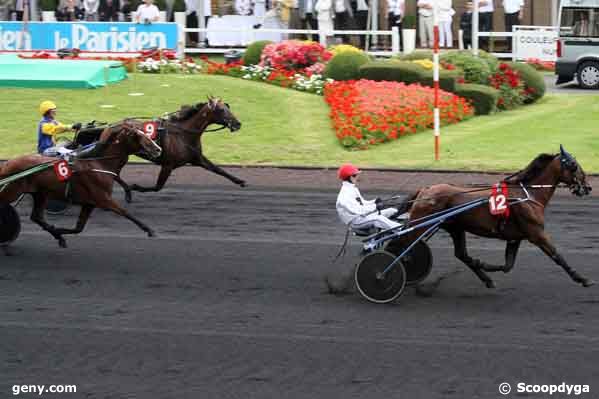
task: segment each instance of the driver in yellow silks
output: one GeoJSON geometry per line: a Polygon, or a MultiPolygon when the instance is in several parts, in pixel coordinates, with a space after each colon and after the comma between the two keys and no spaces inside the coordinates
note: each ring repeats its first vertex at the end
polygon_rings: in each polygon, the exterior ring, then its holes
{"type": "Polygon", "coordinates": [[[55,147],[56,141],[56,135],[64,133],[79,130],[81,127],[81,123],[77,123],[71,126],[64,125],[56,120],[56,105],[51,101],[42,101],[39,107],[39,111],[42,117],[38,125],[38,153],[43,155],[54,156],[58,155],[61,152],[55,147]]]}

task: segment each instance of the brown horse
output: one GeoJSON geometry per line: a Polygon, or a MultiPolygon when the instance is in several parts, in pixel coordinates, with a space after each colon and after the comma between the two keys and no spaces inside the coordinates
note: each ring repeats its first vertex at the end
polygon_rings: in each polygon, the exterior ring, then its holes
{"type": "MultiPolygon", "coordinates": [[[[527,240],[538,247],[556,263],[562,267],[574,281],[586,287],[591,286],[594,282],[582,276],[568,265],[566,261],[557,251],[544,229],[544,212],[559,183],[565,183],[576,196],[588,195],[592,188],[587,184],[585,172],[574,158],[560,146],[560,153],[555,155],[541,154],[536,158],[523,170],[505,179],[508,186],[510,197],[527,198],[530,194],[530,200],[523,202],[512,201],[509,218],[505,219],[491,215],[488,206],[480,206],[449,219],[440,226],[452,236],[456,257],[469,267],[489,288],[494,288],[494,283],[485,272],[508,272],[513,268],[521,240],[527,240]],[[507,241],[505,256],[505,264],[501,266],[491,265],[469,256],[466,247],[465,232],[485,237],[501,239],[507,241]],[[530,186],[544,186],[539,188],[530,186]]],[[[414,222],[418,219],[465,203],[480,198],[480,191],[443,184],[439,184],[421,190],[416,198],[410,212],[410,221],[414,222]]]]}
{"type": "MultiPolygon", "coordinates": [[[[242,187],[246,185],[244,181],[230,174],[210,161],[202,152],[201,138],[207,127],[212,124],[217,124],[234,132],[240,129],[241,124],[232,113],[228,105],[215,98],[209,98],[207,103],[198,103],[192,106],[184,106],[168,119],[161,119],[159,131],[161,131],[159,143],[163,150],[162,154],[158,159],[142,153],[138,155],[155,163],[162,166],[155,187],[143,187],[136,184],[131,186],[131,190],[143,192],[158,191],[162,189],[173,170],[188,164],[202,167],[219,175],[223,176],[242,187]]],[[[124,123],[135,123],[141,128],[142,122],[129,120],[124,123]]],[[[130,192],[126,195],[130,200],[130,192]]]]}
{"type": "MultiPolygon", "coordinates": [[[[139,130],[125,125],[119,127],[107,128],[102,134],[96,149],[86,154],[86,158],[76,159],[73,165],[73,174],[68,181],[62,182],[58,179],[52,167],[10,183],[0,192],[0,204],[8,204],[24,193],[30,193],[34,199],[31,220],[50,233],[59,243],[60,247],[66,247],[65,234],[77,234],[82,232],[94,208],[110,210],[132,221],[150,236],[154,235],[153,231],[143,223],[131,215],[112,199],[113,182],[127,161],[129,156],[142,150],[159,157],[161,148],[139,130]],[[81,210],[76,227],[72,229],[60,228],[48,224],[45,219],[45,210],[48,199],[71,201],[81,205],[81,210]]],[[[24,156],[10,160],[0,166],[0,178],[10,176],[35,166],[47,163],[55,163],[57,159],[36,155],[32,156],[24,156]]]]}

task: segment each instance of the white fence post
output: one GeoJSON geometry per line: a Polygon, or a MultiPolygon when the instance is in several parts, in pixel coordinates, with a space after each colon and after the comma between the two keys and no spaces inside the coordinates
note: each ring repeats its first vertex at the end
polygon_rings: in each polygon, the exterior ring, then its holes
{"type": "Polygon", "coordinates": [[[177,23],[177,54],[180,58],[184,55],[184,51],[186,46],[186,34],[185,30],[186,26],[186,18],[185,13],[176,12],[174,15],[175,22],[177,23]]]}
{"type": "Polygon", "coordinates": [[[393,26],[392,29],[392,36],[391,34],[392,41],[391,39],[392,45],[392,50],[393,55],[395,55],[399,54],[400,50],[400,41],[399,30],[397,26],[393,26]]]}
{"type": "Polygon", "coordinates": [[[326,48],[327,46],[327,36],[325,30],[324,31],[320,25],[319,26],[319,41],[322,46],[326,48]]]}

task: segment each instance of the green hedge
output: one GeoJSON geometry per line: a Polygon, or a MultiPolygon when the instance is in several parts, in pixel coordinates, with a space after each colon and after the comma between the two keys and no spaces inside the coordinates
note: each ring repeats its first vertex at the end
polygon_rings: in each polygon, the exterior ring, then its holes
{"type": "Polygon", "coordinates": [[[411,53],[398,56],[397,59],[398,59],[402,61],[411,61],[416,60],[427,59],[432,61],[433,57],[433,53],[432,50],[416,50],[412,52],[411,53]]]}
{"type": "Polygon", "coordinates": [[[455,94],[466,99],[470,100],[475,109],[475,113],[478,115],[486,115],[496,111],[497,101],[499,97],[499,91],[491,87],[477,84],[457,84],[455,94]]]}
{"type": "MultiPolygon", "coordinates": [[[[440,88],[444,90],[452,93],[456,91],[456,81],[460,74],[458,71],[441,70],[439,74],[439,82],[440,88]]],[[[421,76],[420,83],[427,86],[433,86],[433,74],[432,70],[426,70],[421,76]]]]}
{"type": "MultiPolygon", "coordinates": [[[[391,60],[392,61],[382,61],[370,62],[360,67],[360,78],[378,81],[394,81],[403,82],[407,84],[419,83],[426,86],[433,86],[433,74],[432,70],[428,70],[417,64],[412,62],[391,60]]],[[[455,92],[456,83],[456,79],[460,73],[454,71],[440,71],[439,81],[441,89],[451,92],[455,92]]]]}
{"type": "Polygon", "coordinates": [[[378,61],[366,63],[359,68],[360,78],[378,81],[393,81],[404,82],[408,84],[418,82],[422,76],[421,73],[422,67],[416,64],[408,62],[391,61],[378,61]]]}
{"type": "Polygon", "coordinates": [[[274,42],[267,40],[261,40],[263,41],[258,41],[250,43],[247,48],[243,56],[243,63],[247,66],[252,65],[256,65],[260,63],[260,60],[263,49],[269,44],[274,42]]]}
{"type": "Polygon", "coordinates": [[[544,96],[546,89],[545,81],[543,75],[531,66],[525,63],[509,62],[507,64],[513,69],[518,72],[526,87],[530,93],[528,98],[526,99],[525,103],[533,103],[544,96]]]}
{"type": "Polygon", "coordinates": [[[492,69],[488,62],[482,58],[475,57],[468,51],[453,51],[442,54],[441,60],[456,66],[462,71],[463,71],[465,82],[481,84],[487,84],[489,77],[495,69],[492,69]]]}
{"type": "Polygon", "coordinates": [[[354,80],[360,78],[360,67],[370,61],[369,57],[366,53],[360,52],[343,52],[334,56],[327,64],[324,71],[324,77],[342,81],[345,80],[354,80]]]}

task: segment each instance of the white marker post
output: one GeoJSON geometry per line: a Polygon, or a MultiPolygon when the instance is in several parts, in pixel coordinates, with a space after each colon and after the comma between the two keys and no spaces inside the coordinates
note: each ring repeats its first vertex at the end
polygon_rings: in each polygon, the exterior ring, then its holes
{"type": "Polygon", "coordinates": [[[439,15],[438,2],[434,0],[433,11],[433,22],[434,26],[433,31],[434,42],[433,49],[433,65],[434,97],[434,135],[435,139],[434,146],[435,161],[439,161],[440,157],[439,153],[440,147],[440,122],[439,99],[439,15]]]}
{"type": "Polygon", "coordinates": [[[472,26],[472,43],[471,43],[473,55],[478,57],[479,51],[478,52],[479,47],[479,0],[473,0],[472,26]]]}

